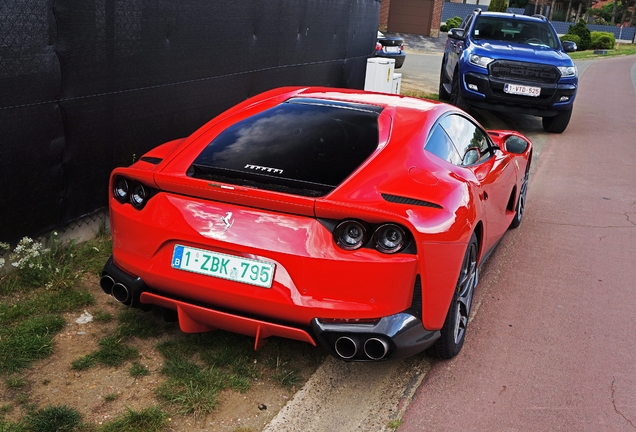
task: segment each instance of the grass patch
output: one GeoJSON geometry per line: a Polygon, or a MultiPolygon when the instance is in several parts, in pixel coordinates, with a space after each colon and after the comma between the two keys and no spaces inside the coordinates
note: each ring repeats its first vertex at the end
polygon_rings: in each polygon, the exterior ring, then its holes
{"type": "Polygon", "coordinates": [[[602,58],[619,56],[626,55],[632,55],[636,54],[636,45],[632,44],[619,44],[618,49],[613,49],[607,50],[606,54],[594,54],[594,50],[579,51],[567,54],[574,60],[585,59],[597,59],[602,58]]]}
{"type": "Polygon", "coordinates": [[[13,422],[2,419],[0,419],[0,432],[27,432],[26,426],[21,422],[13,422]]]}
{"type": "Polygon", "coordinates": [[[61,406],[48,406],[28,414],[24,420],[28,430],[43,432],[69,432],[81,430],[84,426],[81,414],[75,409],[63,405],[61,406]]]}
{"type": "Polygon", "coordinates": [[[16,389],[24,387],[28,384],[25,378],[23,377],[9,377],[9,378],[5,380],[5,383],[8,388],[12,389],[16,389]]]}
{"type": "Polygon", "coordinates": [[[64,327],[65,323],[63,318],[58,315],[46,315],[42,316],[35,316],[25,320],[14,326],[0,328],[0,373],[14,373],[31,365],[33,361],[47,357],[53,351],[53,336],[64,327]]]}
{"type": "Polygon", "coordinates": [[[405,90],[401,91],[401,96],[405,96],[412,97],[423,99],[439,101],[439,97],[437,93],[428,93],[420,91],[410,90],[405,90]]]}
{"type": "MultiPolygon", "coordinates": [[[[126,341],[132,336],[143,338],[156,337],[162,334],[164,330],[163,326],[152,319],[145,313],[136,309],[126,308],[121,311],[118,316],[118,326],[113,335],[102,338],[99,342],[99,350],[81,357],[73,361],[71,364],[72,369],[79,370],[86,370],[99,364],[112,367],[118,367],[128,360],[133,360],[139,357],[139,353],[137,349],[127,344],[126,341]]],[[[130,372],[132,377],[138,377],[150,374],[146,368],[137,363],[132,365],[130,372]]]]}
{"type": "Polygon", "coordinates": [[[104,401],[108,402],[112,402],[118,399],[119,398],[119,394],[117,393],[111,393],[104,396],[104,401]]]}
{"type": "Polygon", "coordinates": [[[113,315],[110,313],[105,311],[99,310],[98,310],[93,313],[93,320],[96,322],[107,323],[113,320],[113,315]]]}
{"type": "Polygon", "coordinates": [[[392,430],[396,430],[397,429],[402,425],[403,421],[404,420],[392,420],[387,424],[387,428],[392,430]]]}
{"type": "Polygon", "coordinates": [[[99,432],[159,432],[167,429],[168,423],[168,415],[157,407],[150,407],[140,411],[136,411],[127,407],[127,413],[106,424],[99,428],[99,432]]]}
{"type": "Polygon", "coordinates": [[[165,323],[156,319],[153,315],[137,309],[129,308],[125,308],[118,314],[118,327],[116,333],[120,338],[136,337],[144,339],[147,338],[160,336],[164,331],[165,327],[165,323]]]}
{"type": "Polygon", "coordinates": [[[106,366],[117,367],[122,365],[127,360],[131,360],[136,358],[140,355],[136,348],[129,346],[120,338],[116,336],[108,336],[99,341],[100,348],[93,354],[97,362],[106,366]]]}
{"type": "Polygon", "coordinates": [[[135,378],[139,378],[143,376],[147,376],[151,373],[150,372],[147,367],[137,362],[134,362],[131,366],[129,371],[131,376],[135,378]]]}
{"type": "Polygon", "coordinates": [[[3,416],[9,413],[13,410],[13,405],[9,404],[5,404],[0,406],[0,416],[3,416]]]}
{"type": "Polygon", "coordinates": [[[255,353],[249,347],[253,342],[250,338],[221,331],[184,336],[159,344],[157,348],[165,358],[162,372],[169,378],[157,389],[157,397],[171,404],[182,414],[192,414],[196,416],[210,412],[216,405],[219,391],[229,388],[240,391],[247,390],[259,373],[254,364],[255,353]]]}

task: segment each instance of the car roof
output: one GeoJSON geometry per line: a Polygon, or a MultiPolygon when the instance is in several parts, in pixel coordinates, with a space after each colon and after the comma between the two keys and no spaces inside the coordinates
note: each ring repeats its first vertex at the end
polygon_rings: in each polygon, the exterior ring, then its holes
{"type": "Polygon", "coordinates": [[[436,109],[446,105],[440,102],[416,98],[394,94],[388,94],[346,89],[339,89],[316,87],[309,87],[302,90],[297,94],[290,97],[310,97],[316,99],[339,101],[344,102],[369,104],[379,106],[385,108],[397,108],[412,109],[422,111],[428,111],[436,109]]]}
{"type": "Polygon", "coordinates": [[[516,14],[512,13],[496,12],[482,12],[480,13],[476,11],[474,12],[479,16],[493,17],[512,18],[523,21],[540,22],[547,22],[545,19],[539,16],[532,16],[516,14]]]}

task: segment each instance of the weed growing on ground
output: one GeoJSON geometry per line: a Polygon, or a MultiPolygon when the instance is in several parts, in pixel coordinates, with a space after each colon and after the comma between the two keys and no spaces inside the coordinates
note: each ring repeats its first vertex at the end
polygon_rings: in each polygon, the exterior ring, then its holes
{"type": "Polygon", "coordinates": [[[28,414],[25,419],[27,430],[42,432],[67,432],[78,431],[83,427],[82,416],[78,411],[72,408],[63,405],[61,406],[48,406],[28,414]]]}
{"type": "Polygon", "coordinates": [[[135,378],[139,378],[143,376],[147,376],[151,373],[150,372],[147,367],[137,362],[134,362],[131,366],[129,371],[131,376],[135,378]]]}
{"type": "Polygon", "coordinates": [[[112,402],[118,399],[119,398],[119,394],[115,393],[111,393],[104,396],[104,400],[107,402],[112,402]]]}
{"type": "Polygon", "coordinates": [[[102,426],[98,432],[157,432],[165,430],[168,424],[168,418],[167,414],[157,407],[154,406],[138,411],[128,408],[126,413],[112,421],[102,426]]]}
{"type": "Polygon", "coordinates": [[[402,425],[403,421],[404,420],[392,420],[387,424],[387,428],[392,430],[396,430],[402,425]]]}

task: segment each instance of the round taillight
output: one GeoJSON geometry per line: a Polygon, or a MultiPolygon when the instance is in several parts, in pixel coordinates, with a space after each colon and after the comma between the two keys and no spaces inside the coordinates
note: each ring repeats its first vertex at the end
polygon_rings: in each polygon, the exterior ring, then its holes
{"type": "Polygon", "coordinates": [[[146,188],[142,183],[138,183],[133,186],[132,191],[130,195],[130,202],[136,209],[140,209],[144,207],[147,201],[148,193],[146,188]]]}
{"type": "Polygon", "coordinates": [[[375,237],[376,249],[381,252],[390,254],[398,252],[406,246],[407,239],[407,235],[404,229],[398,225],[389,223],[379,226],[375,233],[375,237]]]}
{"type": "Polygon", "coordinates": [[[334,232],[334,238],[339,247],[346,250],[354,250],[363,246],[366,242],[368,238],[368,230],[361,222],[354,220],[347,220],[338,224],[334,232]]]}
{"type": "Polygon", "coordinates": [[[114,180],[113,189],[113,194],[116,200],[120,202],[120,203],[124,203],[128,201],[129,187],[128,181],[122,177],[118,177],[114,180]]]}

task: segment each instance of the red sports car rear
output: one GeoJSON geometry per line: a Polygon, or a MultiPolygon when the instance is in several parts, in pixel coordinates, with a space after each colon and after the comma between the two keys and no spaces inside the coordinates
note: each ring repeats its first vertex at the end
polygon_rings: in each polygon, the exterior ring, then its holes
{"type": "Polygon", "coordinates": [[[222,329],[254,336],[256,349],[266,337],[279,336],[321,345],[340,359],[358,361],[380,360],[415,354],[434,345],[439,357],[453,357],[461,348],[479,264],[509,226],[521,221],[531,150],[529,141],[517,133],[501,131],[488,136],[471,118],[449,105],[409,98],[349,90],[318,88],[283,88],[259,95],[221,114],[188,137],[152,149],[131,167],[115,169],[111,177],[110,212],[114,254],[104,268],[101,287],[117,300],[134,307],[157,307],[176,312],[183,332],[198,332],[222,329]],[[439,152],[439,129],[460,123],[475,124],[470,151],[485,154],[466,165],[439,152]],[[484,203],[483,192],[491,192],[493,205],[484,203]]]}

